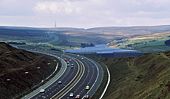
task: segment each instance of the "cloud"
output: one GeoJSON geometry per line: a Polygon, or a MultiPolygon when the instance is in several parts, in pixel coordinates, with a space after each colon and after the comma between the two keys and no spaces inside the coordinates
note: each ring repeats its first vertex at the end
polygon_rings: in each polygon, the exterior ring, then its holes
{"type": "Polygon", "coordinates": [[[0,0],[0,25],[7,24],[22,25],[26,25],[30,26],[31,24],[35,26],[53,26],[55,20],[57,22],[57,26],[61,27],[62,26],[81,27],[85,27],[108,26],[115,26],[138,25],[149,25],[166,24],[170,23],[170,11],[169,7],[170,3],[170,0],[0,0]]]}
{"type": "Polygon", "coordinates": [[[62,14],[68,14],[77,13],[81,10],[79,9],[81,8],[77,7],[76,3],[75,3],[72,1],[66,0],[62,0],[64,1],[48,1],[38,2],[35,7],[35,10],[40,13],[47,13],[56,14],[60,14],[64,13],[62,14]]]}

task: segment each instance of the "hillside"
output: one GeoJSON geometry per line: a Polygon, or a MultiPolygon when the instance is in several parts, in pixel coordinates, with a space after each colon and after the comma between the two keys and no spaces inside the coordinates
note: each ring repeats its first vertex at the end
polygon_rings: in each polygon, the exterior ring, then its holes
{"type": "Polygon", "coordinates": [[[160,32],[162,33],[147,34],[149,35],[136,36],[126,40],[118,41],[112,41],[114,42],[110,43],[110,47],[111,46],[115,47],[114,46],[122,48],[131,49],[133,49],[148,53],[158,52],[162,52],[169,51],[170,49],[170,47],[165,45],[166,40],[169,40],[170,38],[170,32],[160,32]]]}
{"type": "Polygon", "coordinates": [[[98,44],[109,43],[113,41],[120,42],[121,42],[127,39],[141,36],[150,35],[158,33],[160,33],[160,35],[165,35],[162,33],[169,33],[170,31],[170,25],[163,25],[161,26],[142,26],[122,27],[101,27],[85,29],[81,28],[40,28],[20,27],[10,27],[0,26],[0,40],[2,41],[6,41],[10,40],[15,41],[13,40],[18,41],[26,43],[44,43],[48,45],[48,43],[56,46],[60,45],[65,46],[71,46],[69,45],[75,46],[79,46],[80,44],[85,42],[90,43],[98,44]]]}
{"type": "Polygon", "coordinates": [[[136,58],[121,58],[105,59],[103,58],[102,60],[108,67],[110,71],[111,75],[111,82],[105,95],[104,99],[170,99],[170,51],[165,53],[151,54],[147,54],[143,56],[136,58]]]}
{"type": "Polygon", "coordinates": [[[39,84],[41,81],[42,80],[49,76],[54,70],[58,61],[54,62],[55,57],[52,57],[40,54],[33,53],[26,51],[17,49],[5,43],[0,42],[0,99],[8,99],[15,98],[21,95],[25,92],[31,90],[31,88],[35,87],[35,85],[39,84]],[[47,63],[51,63],[50,65],[47,63]]]}
{"type": "Polygon", "coordinates": [[[86,29],[89,31],[93,32],[106,33],[104,32],[114,34],[120,35],[118,34],[128,35],[132,35],[130,36],[137,35],[151,34],[165,32],[170,31],[170,25],[161,25],[159,26],[137,26],[121,27],[101,27],[86,29]]]}

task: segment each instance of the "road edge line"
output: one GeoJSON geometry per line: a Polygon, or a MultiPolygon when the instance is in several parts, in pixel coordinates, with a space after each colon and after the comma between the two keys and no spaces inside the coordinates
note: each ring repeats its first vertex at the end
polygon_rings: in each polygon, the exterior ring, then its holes
{"type": "Polygon", "coordinates": [[[110,83],[110,72],[107,66],[105,66],[107,70],[108,75],[108,79],[107,84],[102,94],[99,99],[102,99],[107,90],[108,87],[110,83]]]}

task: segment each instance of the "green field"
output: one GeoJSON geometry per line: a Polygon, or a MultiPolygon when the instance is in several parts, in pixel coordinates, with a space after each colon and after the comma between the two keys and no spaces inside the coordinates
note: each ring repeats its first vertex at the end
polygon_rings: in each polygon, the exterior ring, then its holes
{"type": "Polygon", "coordinates": [[[117,46],[121,48],[133,49],[141,51],[147,53],[159,52],[170,51],[170,47],[165,45],[165,41],[170,39],[170,35],[169,37],[170,34],[165,34],[167,35],[163,35],[162,37],[157,38],[159,37],[155,37],[151,35],[145,38],[146,37],[137,37],[130,39],[132,38],[127,39],[125,42],[121,43],[120,42],[117,46]],[[152,38],[149,38],[150,37],[152,38]],[[140,39],[141,38],[143,39],[140,39]]]}

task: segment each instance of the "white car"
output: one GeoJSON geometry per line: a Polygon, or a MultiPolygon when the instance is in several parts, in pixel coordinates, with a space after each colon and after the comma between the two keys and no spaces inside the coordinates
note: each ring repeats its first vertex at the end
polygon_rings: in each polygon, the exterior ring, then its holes
{"type": "Polygon", "coordinates": [[[62,84],[62,82],[60,81],[58,81],[58,84],[62,84]]]}
{"type": "Polygon", "coordinates": [[[75,99],[80,99],[80,95],[76,95],[75,99]]]}
{"type": "Polygon", "coordinates": [[[40,89],[39,93],[40,92],[41,93],[45,92],[45,89],[40,89]]]}
{"type": "Polygon", "coordinates": [[[90,89],[90,86],[86,86],[85,89],[88,90],[90,89]]]}
{"type": "Polygon", "coordinates": [[[75,95],[72,93],[71,92],[69,96],[72,97],[75,95]]]}
{"type": "Polygon", "coordinates": [[[89,95],[85,95],[84,98],[86,99],[90,99],[90,96],[89,95]]]}

